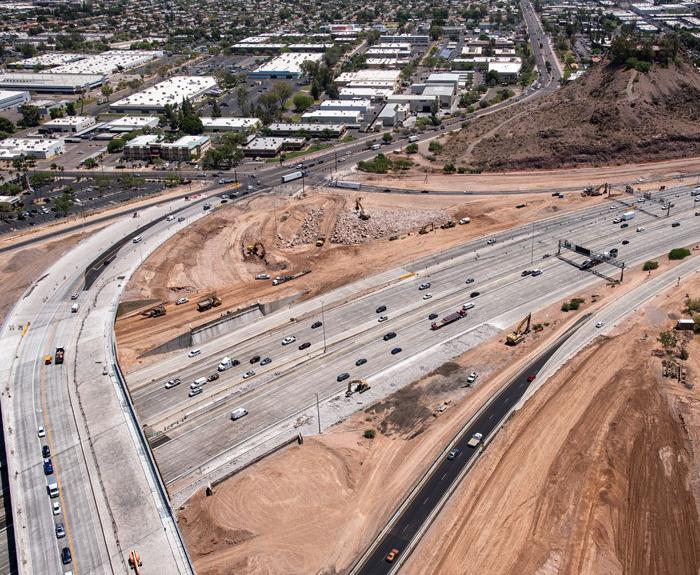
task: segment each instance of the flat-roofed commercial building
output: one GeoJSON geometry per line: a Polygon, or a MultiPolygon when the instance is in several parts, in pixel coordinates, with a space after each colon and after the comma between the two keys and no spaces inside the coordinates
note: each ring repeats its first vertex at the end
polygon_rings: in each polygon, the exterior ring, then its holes
{"type": "Polygon", "coordinates": [[[293,52],[281,54],[248,74],[250,78],[291,79],[300,78],[303,74],[301,66],[304,62],[308,61],[319,62],[323,57],[322,53],[293,52]]]}
{"type": "Polygon", "coordinates": [[[426,113],[433,113],[438,111],[438,99],[435,95],[412,94],[395,94],[388,98],[387,103],[396,103],[409,105],[411,112],[426,113]]]}
{"type": "Polygon", "coordinates": [[[423,90],[422,95],[428,97],[432,97],[437,98],[439,107],[442,108],[450,108],[454,102],[455,94],[454,87],[449,85],[429,85],[423,90]]]}
{"type": "Polygon", "coordinates": [[[156,128],[159,123],[159,118],[152,116],[126,116],[112,120],[104,126],[109,132],[127,132],[147,128],[156,128]]]}
{"type": "Polygon", "coordinates": [[[383,101],[393,94],[393,90],[389,88],[356,88],[344,87],[339,90],[339,97],[341,100],[352,99],[366,99],[368,98],[373,101],[383,101]]]}
{"type": "Polygon", "coordinates": [[[352,110],[359,111],[363,113],[368,113],[371,109],[371,101],[368,99],[354,99],[350,100],[342,99],[336,100],[326,100],[321,103],[320,110],[352,110]]]}
{"type": "Polygon", "coordinates": [[[57,118],[49,121],[40,126],[39,131],[50,133],[56,132],[69,133],[79,133],[97,124],[94,117],[88,116],[65,116],[67,117],[57,118]]]}
{"type": "Polygon", "coordinates": [[[26,90],[32,92],[57,93],[76,93],[93,89],[103,84],[107,76],[100,74],[52,74],[21,72],[11,72],[9,73],[0,73],[0,89],[13,89],[26,90]]]}
{"type": "Polygon", "coordinates": [[[64,141],[60,139],[50,139],[46,138],[42,139],[24,138],[7,138],[0,141],[0,160],[10,160],[24,156],[39,159],[50,159],[63,153],[65,149],[64,141]]]}
{"type": "Polygon", "coordinates": [[[384,107],[377,117],[377,121],[386,127],[395,127],[401,125],[407,117],[409,113],[409,104],[389,103],[384,106],[384,107]]]}
{"type": "Polygon", "coordinates": [[[94,55],[87,55],[81,58],[47,70],[46,73],[91,74],[101,74],[110,75],[121,70],[126,70],[140,66],[163,56],[163,52],[157,51],[131,50],[113,50],[94,55]]]}
{"type": "Polygon", "coordinates": [[[119,100],[109,106],[112,111],[127,113],[131,111],[148,112],[158,112],[164,110],[166,104],[173,106],[179,106],[184,99],[195,101],[216,86],[216,78],[212,76],[175,76],[142,91],[119,100]]]}
{"type": "Polygon", "coordinates": [[[488,70],[489,72],[493,71],[498,73],[502,82],[513,82],[517,80],[520,74],[521,68],[521,62],[519,61],[506,62],[498,61],[491,61],[488,65],[488,70]]]}
{"type": "Polygon", "coordinates": [[[158,157],[158,150],[154,147],[152,154],[152,146],[156,146],[160,142],[161,138],[159,135],[152,134],[138,136],[132,139],[125,144],[123,152],[123,158],[130,160],[148,160],[154,157],[158,157]]]}
{"type": "Polygon", "coordinates": [[[363,119],[361,111],[345,110],[318,110],[302,114],[302,120],[305,122],[327,124],[343,124],[352,127],[359,127],[363,119]]]}
{"type": "Polygon", "coordinates": [[[0,111],[19,107],[30,100],[30,95],[28,91],[20,91],[0,90],[0,111]]]}
{"type": "Polygon", "coordinates": [[[339,86],[360,87],[382,87],[395,88],[399,81],[401,72],[396,70],[368,69],[365,69],[353,72],[345,72],[339,75],[335,82],[339,86]]]}
{"type": "Polygon", "coordinates": [[[211,143],[210,138],[206,136],[187,135],[180,138],[174,142],[170,143],[160,143],[160,157],[169,161],[188,161],[199,158],[203,152],[210,147],[211,143]]]}
{"type": "Polygon", "coordinates": [[[257,131],[262,125],[261,121],[257,118],[253,117],[220,117],[216,118],[208,117],[202,117],[201,120],[205,131],[212,132],[225,132],[229,131],[242,132],[250,132],[257,131]]]}
{"type": "Polygon", "coordinates": [[[301,149],[304,145],[306,140],[302,137],[257,137],[247,144],[244,148],[244,154],[249,157],[273,157],[283,150],[296,150],[301,149]]]}
{"type": "Polygon", "coordinates": [[[382,43],[407,43],[415,45],[427,46],[430,42],[430,38],[428,35],[412,34],[399,34],[393,35],[385,34],[380,36],[379,41],[382,43]]]}
{"type": "Polygon", "coordinates": [[[346,131],[346,126],[341,124],[325,124],[303,123],[271,123],[265,130],[273,136],[286,136],[311,137],[324,139],[341,137],[346,131]]]}

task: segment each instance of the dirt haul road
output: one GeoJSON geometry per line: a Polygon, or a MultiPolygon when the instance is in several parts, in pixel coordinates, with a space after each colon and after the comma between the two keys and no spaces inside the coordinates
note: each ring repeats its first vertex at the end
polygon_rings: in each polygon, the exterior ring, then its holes
{"type": "Polygon", "coordinates": [[[156,355],[143,354],[195,326],[251,304],[289,297],[308,298],[358,279],[451,247],[488,233],[601,202],[603,198],[582,198],[575,193],[562,200],[546,195],[522,195],[517,198],[493,197],[406,196],[391,194],[364,194],[361,200],[371,219],[362,222],[354,210],[357,194],[351,192],[313,191],[305,197],[267,196],[225,207],[188,227],[157,249],[130,280],[122,299],[127,309],[136,310],[118,317],[116,328],[121,367],[129,370],[157,359],[156,355]],[[470,224],[424,234],[417,233],[422,225],[466,217],[472,218],[470,224]],[[256,274],[266,273],[272,276],[294,273],[311,269],[311,274],[280,286],[272,286],[270,280],[256,281],[256,274]],[[213,293],[222,299],[223,305],[202,313],[196,311],[196,301],[213,293]],[[156,318],[141,317],[140,310],[160,301],[166,302],[167,315],[156,318]],[[264,246],[264,256],[244,255],[245,248],[259,242],[264,246]],[[191,301],[185,305],[174,305],[175,300],[185,295],[191,301]],[[315,247],[318,238],[326,239],[323,247],[315,247]],[[517,203],[527,203],[526,208],[516,209],[517,203]]]}
{"type": "Polygon", "coordinates": [[[571,362],[543,387],[496,439],[451,499],[402,571],[410,575],[462,573],[466,561],[475,573],[534,573],[552,575],[644,574],[695,575],[700,568],[700,490],[699,486],[700,458],[694,447],[700,435],[700,341],[689,336],[687,365],[689,385],[662,376],[661,359],[652,353],[661,347],[657,339],[660,332],[671,328],[683,307],[684,293],[700,295],[700,280],[694,279],[657,303],[648,305],[632,320],[622,326],[609,338],[601,338],[571,362]]]}
{"type": "MultiPolygon", "coordinates": [[[[216,487],[211,498],[199,492],[180,509],[179,520],[198,573],[209,575],[229,573],[279,575],[344,572],[369,543],[412,486],[468,418],[519,368],[519,364],[543,347],[581,314],[589,312],[644,281],[648,274],[631,268],[624,285],[616,287],[600,284],[576,295],[586,300],[578,312],[562,313],[560,303],[536,313],[533,320],[544,325],[543,332],[533,332],[515,349],[504,345],[505,334],[472,350],[370,408],[357,413],[322,436],[305,438],[303,446],[292,446],[239,473],[216,487]],[[473,368],[480,374],[474,387],[466,388],[466,377],[473,368]],[[362,436],[369,428],[377,434],[373,440],[362,436]]],[[[491,534],[507,544],[507,532],[491,534]]],[[[456,573],[463,573],[464,559],[456,563],[456,573]]],[[[667,261],[661,261],[660,272],[671,266],[667,261]]]]}

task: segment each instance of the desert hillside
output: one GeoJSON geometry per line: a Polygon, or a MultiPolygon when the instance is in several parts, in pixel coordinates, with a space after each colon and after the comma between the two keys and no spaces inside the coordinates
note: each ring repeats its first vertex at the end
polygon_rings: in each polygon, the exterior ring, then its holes
{"type": "Polygon", "coordinates": [[[514,115],[512,109],[485,116],[469,124],[468,128],[451,137],[440,159],[478,171],[490,171],[563,168],[576,166],[612,164],[678,158],[700,154],[700,73],[689,64],[656,65],[646,74],[604,61],[592,67],[583,77],[566,85],[556,92],[526,106],[514,115]]]}

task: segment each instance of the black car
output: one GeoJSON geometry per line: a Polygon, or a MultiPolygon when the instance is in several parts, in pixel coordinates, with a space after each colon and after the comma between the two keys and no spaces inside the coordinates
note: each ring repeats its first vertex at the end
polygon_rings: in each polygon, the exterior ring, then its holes
{"type": "Polygon", "coordinates": [[[268,364],[272,362],[271,358],[267,357],[260,361],[260,365],[263,366],[268,364]]]}
{"type": "Polygon", "coordinates": [[[680,222],[673,222],[672,225],[672,227],[678,227],[680,226],[680,222]]]}
{"type": "Polygon", "coordinates": [[[218,373],[213,373],[207,377],[207,381],[210,382],[214,381],[220,378],[218,373]]]}
{"type": "Polygon", "coordinates": [[[381,313],[387,310],[387,307],[384,305],[380,306],[374,311],[377,313],[381,313]]]}
{"type": "Polygon", "coordinates": [[[395,355],[401,352],[402,350],[402,348],[398,347],[391,349],[391,354],[394,355],[395,355]]]}
{"type": "Polygon", "coordinates": [[[261,357],[256,355],[251,358],[250,361],[251,364],[257,363],[260,361],[261,357]]]}
{"type": "Polygon", "coordinates": [[[396,332],[389,332],[383,336],[384,341],[387,341],[396,337],[396,332]]]}
{"type": "Polygon", "coordinates": [[[349,378],[350,377],[349,373],[345,372],[340,374],[337,376],[337,381],[340,382],[345,380],[349,378]]]}
{"type": "Polygon", "coordinates": [[[480,292],[476,291],[472,292],[471,291],[470,297],[473,298],[474,298],[480,295],[480,292]]]}
{"type": "Polygon", "coordinates": [[[312,329],[315,329],[320,327],[323,325],[321,321],[315,321],[311,326],[312,329]]]}
{"type": "Polygon", "coordinates": [[[435,313],[431,313],[428,317],[429,320],[433,320],[437,318],[438,316],[439,315],[435,313]]]}
{"type": "Polygon", "coordinates": [[[299,350],[303,350],[309,348],[311,344],[310,342],[304,342],[306,343],[302,343],[299,347],[299,350]]]}
{"type": "Polygon", "coordinates": [[[621,224],[620,228],[625,228],[629,227],[629,224],[628,223],[624,223],[622,224],[621,224]]]}
{"type": "Polygon", "coordinates": [[[42,456],[45,458],[49,458],[51,455],[50,449],[48,445],[44,445],[42,448],[42,456]]]}
{"type": "Polygon", "coordinates": [[[363,358],[359,358],[355,363],[356,366],[360,366],[365,364],[366,362],[367,364],[367,359],[363,358]]]}
{"type": "Polygon", "coordinates": [[[61,552],[61,559],[63,564],[66,565],[71,563],[72,562],[72,558],[70,550],[68,547],[64,547],[61,552]]]}
{"type": "Polygon", "coordinates": [[[628,245],[629,243],[629,241],[627,240],[623,240],[622,243],[624,245],[628,245]]]}
{"type": "Polygon", "coordinates": [[[532,274],[532,270],[523,270],[525,271],[521,272],[521,277],[524,277],[532,274]]]}

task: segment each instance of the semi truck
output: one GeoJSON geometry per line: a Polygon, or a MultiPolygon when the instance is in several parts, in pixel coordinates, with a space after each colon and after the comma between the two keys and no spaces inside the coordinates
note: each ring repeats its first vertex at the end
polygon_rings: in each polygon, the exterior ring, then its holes
{"type": "Polygon", "coordinates": [[[358,182],[346,181],[336,180],[335,185],[335,187],[347,189],[359,190],[361,186],[362,185],[358,182]]]}
{"type": "Polygon", "coordinates": [[[56,365],[62,364],[64,361],[64,355],[65,351],[63,347],[57,347],[55,351],[54,360],[56,365]]]}
{"type": "Polygon", "coordinates": [[[281,182],[283,183],[287,183],[301,178],[304,177],[304,171],[300,170],[281,176],[281,182]]]}
{"type": "Polygon", "coordinates": [[[437,330],[458,320],[462,318],[467,315],[466,310],[460,310],[444,317],[438,321],[431,324],[431,330],[437,330]]]}
{"type": "Polygon", "coordinates": [[[221,299],[215,296],[213,296],[208,298],[197,303],[197,311],[202,312],[218,306],[222,304],[221,299]]]}

